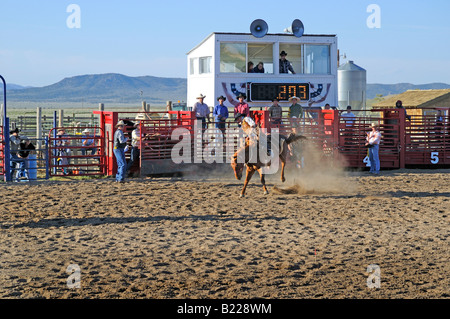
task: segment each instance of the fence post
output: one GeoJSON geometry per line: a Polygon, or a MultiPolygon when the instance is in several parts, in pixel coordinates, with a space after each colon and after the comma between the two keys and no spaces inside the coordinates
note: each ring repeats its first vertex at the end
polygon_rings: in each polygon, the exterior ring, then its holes
{"type": "MultiPolygon", "coordinates": [[[[42,113],[42,109],[41,107],[37,107],[36,114],[36,148],[39,150],[41,149],[42,145],[41,139],[42,137],[42,118],[41,120],[42,113]]],[[[40,151],[39,152],[39,153],[43,153],[40,151]]],[[[39,159],[39,154],[38,157],[39,159]]]]}
{"type": "Polygon", "coordinates": [[[64,112],[61,108],[59,111],[58,126],[59,127],[63,127],[64,125],[64,112]]]}
{"type": "Polygon", "coordinates": [[[4,132],[3,130],[5,146],[4,147],[4,172],[5,182],[10,182],[12,181],[10,159],[11,161],[10,152],[10,146],[9,123],[9,119],[8,117],[4,117],[4,132]]]}

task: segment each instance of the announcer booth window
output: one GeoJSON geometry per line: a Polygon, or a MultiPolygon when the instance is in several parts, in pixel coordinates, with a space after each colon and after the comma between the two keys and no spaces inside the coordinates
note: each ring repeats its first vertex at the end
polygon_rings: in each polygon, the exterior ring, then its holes
{"type": "Polygon", "coordinates": [[[190,69],[189,73],[190,71],[190,75],[194,75],[195,73],[195,67],[197,58],[190,58],[189,71],[190,69]]]}
{"type": "Polygon", "coordinates": [[[247,68],[246,43],[220,43],[220,73],[247,73],[247,68]]]}
{"type": "Polygon", "coordinates": [[[330,45],[305,45],[305,74],[330,74],[331,72],[330,45]]]}
{"type": "Polygon", "coordinates": [[[253,63],[254,67],[255,73],[260,73],[273,74],[274,69],[273,66],[273,43],[261,44],[249,43],[247,46],[247,51],[248,61],[253,63]],[[258,64],[262,63],[262,69],[258,69],[258,64]]]}
{"type": "Polygon", "coordinates": [[[210,57],[200,57],[199,60],[199,74],[207,74],[211,73],[211,64],[212,58],[210,57]]]}
{"type": "MultiPolygon", "coordinates": [[[[301,44],[280,43],[279,47],[279,51],[280,53],[284,51],[287,55],[286,58],[291,64],[295,73],[297,74],[299,73],[303,73],[302,60],[302,48],[301,44]]],[[[290,71],[288,71],[289,74],[293,73],[290,71]]]]}

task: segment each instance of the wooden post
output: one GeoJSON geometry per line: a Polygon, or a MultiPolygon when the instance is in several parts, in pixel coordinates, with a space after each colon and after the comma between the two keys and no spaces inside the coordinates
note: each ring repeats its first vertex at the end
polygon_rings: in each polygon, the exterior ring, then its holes
{"type": "MultiPolygon", "coordinates": [[[[172,101],[167,101],[166,104],[166,108],[167,112],[172,111],[172,101]]],[[[169,119],[172,120],[172,116],[173,115],[169,114],[169,119]]]]}
{"type": "MultiPolygon", "coordinates": [[[[99,108],[98,110],[102,112],[104,112],[105,108],[104,104],[103,103],[99,103],[99,108]]],[[[96,125],[100,127],[101,122],[102,120],[102,116],[100,113],[98,116],[98,125],[96,125]]]]}
{"type": "MultiPolygon", "coordinates": [[[[42,118],[41,120],[42,113],[42,109],[41,107],[37,107],[36,114],[36,137],[37,141],[36,142],[36,147],[39,151],[41,148],[42,144],[40,139],[42,138],[42,118]]],[[[42,152],[38,151],[39,154],[42,152]]]]}
{"type": "Polygon", "coordinates": [[[61,108],[59,111],[58,122],[58,127],[63,127],[64,125],[64,112],[61,108]]]}

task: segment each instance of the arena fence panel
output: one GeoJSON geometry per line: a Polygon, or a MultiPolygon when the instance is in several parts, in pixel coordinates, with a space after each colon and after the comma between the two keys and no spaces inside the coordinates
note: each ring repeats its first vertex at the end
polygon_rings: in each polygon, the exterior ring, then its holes
{"type": "Polygon", "coordinates": [[[433,165],[440,166],[450,164],[450,131],[448,117],[444,117],[438,118],[434,115],[430,116],[424,115],[412,115],[411,119],[406,127],[405,142],[405,153],[407,165],[416,167],[433,165]]]}
{"type": "Polygon", "coordinates": [[[66,134],[58,135],[57,133],[60,128],[56,127],[49,132],[48,141],[48,155],[49,175],[53,177],[58,176],[105,176],[107,173],[107,161],[108,149],[106,146],[106,140],[104,132],[100,127],[65,127],[66,134]],[[82,133],[84,129],[90,129],[90,135],[82,133]],[[88,143],[84,144],[85,140],[88,143]]]}

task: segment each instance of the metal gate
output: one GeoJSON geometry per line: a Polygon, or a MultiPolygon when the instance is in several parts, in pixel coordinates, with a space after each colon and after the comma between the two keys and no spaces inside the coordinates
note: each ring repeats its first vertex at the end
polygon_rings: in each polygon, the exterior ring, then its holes
{"type": "Polygon", "coordinates": [[[104,131],[98,127],[68,127],[64,128],[54,128],[49,132],[48,141],[48,154],[49,176],[105,176],[107,173],[107,158],[108,150],[106,146],[104,131]],[[89,134],[83,130],[87,129],[91,132],[89,134]]]}
{"type": "Polygon", "coordinates": [[[355,117],[353,122],[349,122],[347,118],[340,116],[338,129],[339,141],[339,151],[345,159],[347,168],[364,168],[369,166],[368,150],[365,146],[367,133],[371,131],[371,124],[376,123],[379,127],[380,132],[382,135],[382,140],[379,152],[381,168],[388,169],[405,168],[404,147],[404,122],[405,118],[404,113],[397,110],[374,110],[374,115],[371,117],[355,117]],[[377,112],[380,116],[375,116],[377,112]]]}
{"type": "Polygon", "coordinates": [[[440,119],[433,115],[432,116],[420,115],[412,115],[410,123],[406,126],[405,149],[406,162],[408,166],[418,166],[443,165],[450,165],[450,135],[449,122],[442,118],[440,119]]]}

